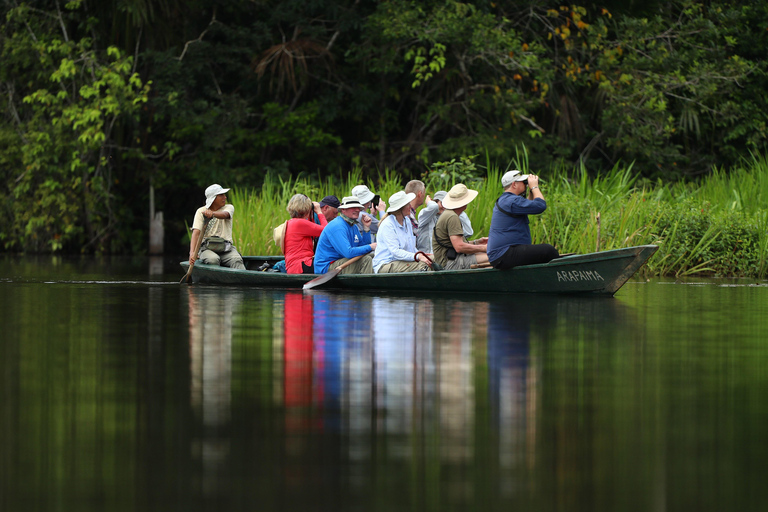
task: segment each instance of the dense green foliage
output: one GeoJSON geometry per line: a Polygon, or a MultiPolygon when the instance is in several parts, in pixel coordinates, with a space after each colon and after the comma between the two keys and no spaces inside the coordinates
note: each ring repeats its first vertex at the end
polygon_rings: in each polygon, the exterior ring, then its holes
{"type": "Polygon", "coordinates": [[[709,174],[716,168],[728,169],[743,155],[764,151],[766,139],[766,64],[768,5],[724,1],[620,2],[574,5],[547,0],[506,1],[402,0],[341,2],[337,0],[188,0],[4,0],[0,48],[0,172],[3,176],[5,226],[0,231],[0,247],[6,250],[51,251],[143,252],[152,196],[165,215],[170,246],[179,248],[188,216],[201,201],[203,187],[215,182],[242,188],[261,186],[267,174],[284,181],[307,177],[320,183],[355,170],[374,183],[390,171],[404,178],[418,177],[436,163],[482,154],[498,166],[514,160],[516,148],[526,145],[535,169],[587,169],[592,177],[630,161],[633,177],[679,181],[709,174]]]}

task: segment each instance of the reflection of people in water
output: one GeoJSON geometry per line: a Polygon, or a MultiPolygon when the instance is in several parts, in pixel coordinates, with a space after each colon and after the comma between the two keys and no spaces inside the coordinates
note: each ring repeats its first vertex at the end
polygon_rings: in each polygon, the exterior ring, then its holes
{"type": "MultiPolygon", "coordinates": [[[[416,312],[417,302],[394,298],[374,298],[373,308],[375,391],[377,400],[376,407],[381,413],[381,417],[388,432],[405,434],[411,430],[414,400],[419,400],[416,384],[423,384],[425,380],[416,377],[416,342],[417,332],[420,328],[416,312]]],[[[424,365],[419,368],[424,370],[424,365]]]]}
{"type": "MultiPolygon", "coordinates": [[[[312,403],[313,333],[312,323],[313,315],[313,306],[311,298],[303,296],[302,292],[289,291],[285,294],[283,331],[284,337],[283,355],[284,369],[284,404],[290,414],[290,408],[310,407],[312,403]]],[[[308,419],[307,415],[298,416],[292,415],[285,419],[289,425],[292,419],[304,423],[300,418],[308,419]]]]}
{"type": "Polygon", "coordinates": [[[223,291],[199,290],[195,287],[187,287],[189,300],[190,390],[191,407],[205,428],[201,429],[200,451],[192,454],[201,458],[204,487],[208,493],[218,494],[225,489],[224,476],[230,448],[227,438],[220,435],[230,424],[232,367],[232,318],[243,298],[240,292],[229,290],[223,291]]]}
{"type": "Polygon", "coordinates": [[[329,429],[341,431],[342,427],[342,408],[344,403],[348,409],[346,414],[352,423],[370,417],[370,413],[361,411],[359,406],[369,407],[371,378],[369,373],[371,356],[371,345],[368,341],[371,337],[371,298],[314,292],[312,296],[313,303],[315,358],[315,370],[314,381],[315,393],[323,407],[323,423],[329,429]],[[355,392],[354,397],[348,395],[355,392]]]}
{"type": "Polygon", "coordinates": [[[191,394],[193,408],[199,413],[206,426],[222,426],[228,422],[231,396],[231,363],[232,319],[233,311],[242,300],[241,294],[229,291],[225,294],[213,293],[199,293],[193,287],[189,287],[189,331],[192,387],[191,394]]]}
{"type": "MultiPolygon", "coordinates": [[[[490,388],[490,402],[492,414],[498,426],[500,463],[504,468],[520,464],[525,454],[524,448],[528,426],[526,422],[528,406],[535,406],[535,400],[529,396],[528,382],[530,377],[529,358],[530,321],[527,314],[509,314],[514,310],[507,301],[489,303],[487,353],[490,388]]],[[[530,389],[535,391],[535,385],[530,389]]]]}

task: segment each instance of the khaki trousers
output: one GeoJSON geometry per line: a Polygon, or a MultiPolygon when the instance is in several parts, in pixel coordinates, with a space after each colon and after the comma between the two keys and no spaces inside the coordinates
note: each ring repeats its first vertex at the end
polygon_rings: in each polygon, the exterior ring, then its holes
{"type": "MultiPolygon", "coordinates": [[[[373,273],[372,260],[372,253],[369,253],[350,265],[341,270],[340,274],[369,274],[373,273]]],[[[348,258],[342,258],[335,261],[329,265],[329,270],[333,270],[349,260],[348,258]]]]}
{"type": "Polygon", "coordinates": [[[207,249],[200,252],[199,257],[200,261],[205,264],[216,265],[237,269],[246,270],[241,256],[235,247],[233,245],[231,250],[219,254],[213,251],[207,249]]]}
{"type": "Polygon", "coordinates": [[[378,274],[387,273],[410,272],[431,270],[430,268],[426,263],[420,262],[395,260],[379,267],[378,274]]]}

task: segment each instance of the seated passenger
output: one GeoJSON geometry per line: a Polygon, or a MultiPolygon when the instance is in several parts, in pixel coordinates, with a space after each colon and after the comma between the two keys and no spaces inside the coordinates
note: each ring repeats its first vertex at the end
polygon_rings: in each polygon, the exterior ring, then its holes
{"type": "MultiPolygon", "coordinates": [[[[427,205],[418,213],[418,231],[416,235],[416,245],[418,250],[429,254],[433,254],[432,238],[433,232],[440,215],[445,209],[442,204],[447,192],[443,191],[439,191],[434,194],[434,198],[431,198],[427,195],[425,199],[427,205]]],[[[462,212],[459,216],[462,225],[464,238],[469,238],[473,233],[473,228],[466,212],[462,212]]]]}
{"type": "Polygon", "coordinates": [[[356,223],[363,207],[354,196],[344,197],[339,207],[338,216],[325,227],[318,241],[314,264],[315,273],[324,274],[357,256],[365,255],[354,263],[345,267],[340,273],[344,274],[353,274],[372,273],[372,257],[370,253],[376,248],[376,243],[371,243],[371,216],[362,221],[363,231],[361,232],[356,223]]]}
{"type": "Polygon", "coordinates": [[[414,237],[418,240],[419,226],[416,214],[417,209],[425,203],[426,197],[426,188],[424,183],[419,180],[411,180],[406,185],[404,189],[405,193],[413,193],[415,197],[411,202],[411,210],[408,218],[412,225],[414,237]]]}
{"type": "Polygon", "coordinates": [[[330,195],[325,197],[320,201],[320,205],[322,213],[325,217],[328,223],[329,222],[334,219],[337,215],[340,202],[335,195],[330,195]]]}
{"type": "Polygon", "coordinates": [[[234,212],[234,206],[227,203],[226,193],[231,189],[223,189],[218,183],[208,187],[205,191],[206,203],[196,211],[193,221],[190,245],[189,264],[193,265],[198,258],[205,264],[218,265],[239,269],[245,269],[242,257],[232,242],[232,223],[234,212]],[[203,239],[198,255],[194,253],[197,243],[202,235],[203,239]],[[205,223],[205,219],[209,219],[204,233],[202,233],[205,223]]]}
{"type": "Polygon", "coordinates": [[[357,222],[359,229],[363,230],[363,226],[362,221],[367,217],[371,219],[370,230],[372,237],[371,239],[374,240],[377,233],[380,220],[386,209],[386,204],[365,185],[354,186],[351,192],[363,206],[363,209],[357,222]]]}
{"type": "Polygon", "coordinates": [[[430,269],[429,260],[423,253],[416,254],[416,240],[413,233],[413,228],[409,218],[411,210],[411,202],[417,196],[413,193],[407,193],[401,190],[390,197],[390,205],[387,210],[388,216],[380,222],[377,238],[377,245],[373,262],[374,273],[390,273],[399,272],[422,271],[430,269]]]}
{"type": "Polygon", "coordinates": [[[446,270],[470,269],[472,265],[488,263],[486,248],[487,238],[478,239],[468,242],[464,234],[459,215],[465,211],[468,204],[477,196],[478,192],[467,188],[464,184],[456,184],[448,193],[441,203],[445,209],[438,219],[433,235],[434,260],[446,270]]]}
{"type": "Polygon", "coordinates": [[[559,257],[558,249],[548,244],[532,244],[528,215],[542,213],[547,206],[540,188],[538,176],[531,174],[525,175],[516,170],[506,172],[502,179],[503,193],[497,200],[493,210],[488,245],[488,256],[493,267],[504,270],[520,265],[544,263],[559,257]],[[530,185],[529,198],[525,197],[526,185],[530,185]]]}
{"type": "Polygon", "coordinates": [[[326,217],[322,214],[320,204],[316,202],[314,204],[305,194],[296,194],[289,201],[287,208],[291,218],[286,224],[284,238],[286,269],[288,274],[313,274],[314,239],[320,236],[327,223],[326,217]],[[317,214],[319,225],[313,221],[314,214],[317,214]]]}

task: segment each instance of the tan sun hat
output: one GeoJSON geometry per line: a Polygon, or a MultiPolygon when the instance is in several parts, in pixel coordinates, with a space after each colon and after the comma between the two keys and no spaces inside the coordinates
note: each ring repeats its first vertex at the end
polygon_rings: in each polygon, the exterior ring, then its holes
{"type": "Polygon", "coordinates": [[[441,201],[444,208],[453,210],[464,206],[468,204],[478,195],[477,191],[469,189],[463,184],[457,184],[451,188],[446,197],[441,201]]]}
{"type": "Polygon", "coordinates": [[[357,208],[364,209],[363,205],[359,202],[358,198],[354,196],[348,196],[343,198],[338,209],[342,210],[349,208],[357,208]]]}

